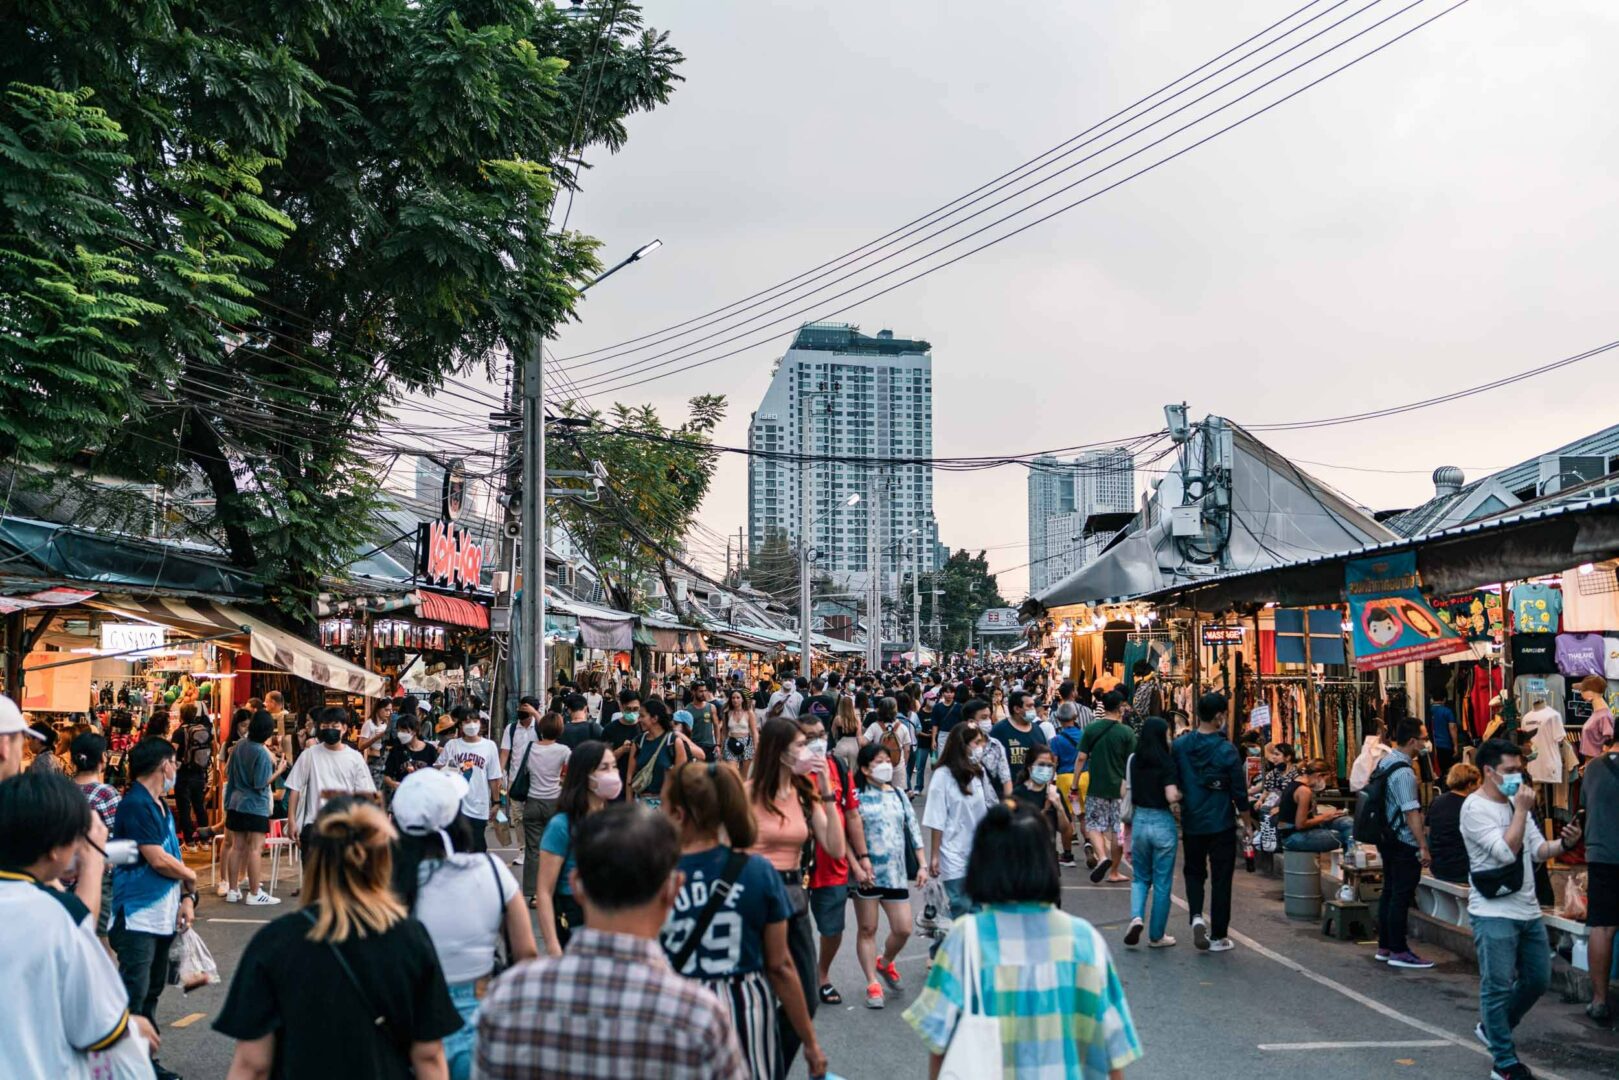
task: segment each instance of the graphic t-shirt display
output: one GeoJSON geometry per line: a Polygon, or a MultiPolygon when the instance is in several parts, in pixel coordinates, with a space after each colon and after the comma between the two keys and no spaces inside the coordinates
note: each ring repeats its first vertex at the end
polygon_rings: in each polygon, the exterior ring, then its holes
{"type": "Polygon", "coordinates": [[[1596,634],[1565,633],[1557,635],[1555,651],[1558,670],[1565,676],[1576,677],[1591,675],[1603,676],[1605,669],[1605,639],[1596,634]]]}
{"type": "Polygon", "coordinates": [[[1548,675],[1557,673],[1556,652],[1557,635],[1550,633],[1518,633],[1512,639],[1513,670],[1518,675],[1532,674],[1548,675]]]}
{"type": "MultiPolygon", "coordinates": [[[[687,977],[717,978],[763,970],[763,936],[767,925],[788,920],[792,910],[779,874],[763,856],[749,855],[740,875],[680,972],[687,977]]],[[[712,885],[721,879],[732,850],[723,845],[680,856],[679,868],[686,878],[661,933],[661,943],[671,959],[683,948],[709,898],[712,885]]]]}
{"type": "Polygon", "coordinates": [[[1535,633],[1555,633],[1558,629],[1563,606],[1563,596],[1560,590],[1545,584],[1525,584],[1511,590],[1510,601],[1514,616],[1514,629],[1518,634],[1535,633]]]}

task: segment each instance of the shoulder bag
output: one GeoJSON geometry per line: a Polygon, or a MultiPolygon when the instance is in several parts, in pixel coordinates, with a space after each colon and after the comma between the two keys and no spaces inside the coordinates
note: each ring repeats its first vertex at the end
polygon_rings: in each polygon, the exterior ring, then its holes
{"type": "Polygon", "coordinates": [[[1133,786],[1131,774],[1135,754],[1133,753],[1128,756],[1125,768],[1125,773],[1120,795],[1120,815],[1121,821],[1127,824],[1133,822],[1133,786]]]}
{"type": "Polygon", "coordinates": [[[733,890],[748,860],[748,854],[731,848],[727,862],[719,878],[710,886],[707,900],[681,947],[669,960],[675,973],[681,973],[725,901],[733,890]]]}
{"type": "MultiPolygon", "coordinates": [[[[410,1042],[404,1038],[382,1010],[375,1006],[370,995],[336,943],[327,941],[328,948],[355,992],[356,999],[364,1010],[372,1015],[371,1026],[393,1053],[410,1068],[410,1042]]],[[[303,912],[314,926],[317,918],[312,910],[305,908],[303,912]]]]}
{"type": "Polygon", "coordinates": [[[530,753],[537,743],[537,739],[530,741],[523,751],[522,758],[515,771],[507,791],[508,797],[513,804],[527,801],[531,784],[531,778],[529,766],[530,753]]]}
{"type": "Polygon", "coordinates": [[[963,1008],[945,1053],[938,1076],[940,1080],[1000,1080],[1003,1076],[1003,1055],[1000,1020],[986,1012],[981,987],[981,959],[976,925],[979,915],[969,915],[959,921],[964,940],[964,964],[959,976],[964,989],[963,1008]]]}
{"type": "Polygon", "coordinates": [[[498,925],[499,931],[495,945],[494,965],[488,978],[493,979],[501,974],[512,965],[512,949],[506,922],[506,900],[494,855],[486,853],[486,858],[496,885],[498,925]]]}
{"type": "Polygon", "coordinates": [[[631,788],[634,794],[638,796],[645,794],[650,787],[657,764],[663,751],[672,737],[672,733],[666,733],[659,741],[653,750],[645,764],[639,767],[631,782],[631,788]]]}

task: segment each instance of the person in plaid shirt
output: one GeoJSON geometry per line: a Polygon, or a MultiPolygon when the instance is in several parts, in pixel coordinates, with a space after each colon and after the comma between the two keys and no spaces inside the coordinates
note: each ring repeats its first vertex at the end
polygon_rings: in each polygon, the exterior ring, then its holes
{"type": "Polygon", "coordinates": [[[564,956],[520,963],[496,982],[479,1011],[475,1078],[494,1080],[751,1080],[725,1007],[710,989],[674,973],[658,938],[679,891],[677,834],[669,818],[634,803],[613,805],[580,821],[574,841],[577,865],[572,874],[572,892],[586,913],[587,925],[574,932],[564,956]]]}
{"type": "Polygon", "coordinates": [[[938,952],[922,993],[904,1015],[933,1055],[935,1076],[965,1007],[964,979],[976,978],[984,1012],[1000,1019],[1004,1080],[1121,1080],[1124,1068],[1143,1054],[1116,968],[1101,936],[1088,922],[1060,911],[1061,884],[1049,828],[1035,811],[998,805],[987,813],[976,832],[967,871],[966,892],[982,910],[960,918],[938,952]],[[977,930],[982,968],[965,972],[964,923],[971,918],[977,930]]]}

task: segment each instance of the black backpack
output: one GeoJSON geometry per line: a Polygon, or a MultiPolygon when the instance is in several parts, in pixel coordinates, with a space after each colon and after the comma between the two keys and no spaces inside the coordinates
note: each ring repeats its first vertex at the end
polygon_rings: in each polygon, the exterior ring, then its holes
{"type": "Polygon", "coordinates": [[[1376,770],[1361,794],[1361,800],[1357,806],[1353,826],[1353,836],[1357,842],[1375,845],[1391,843],[1397,835],[1397,825],[1391,821],[1386,810],[1388,782],[1391,775],[1400,769],[1412,769],[1409,761],[1401,761],[1388,768],[1376,770]]]}
{"type": "Polygon", "coordinates": [[[212,762],[212,731],[206,724],[196,723],[185,727],[186,756],[183,763],[197,769],[206,770],[212,762]]]}

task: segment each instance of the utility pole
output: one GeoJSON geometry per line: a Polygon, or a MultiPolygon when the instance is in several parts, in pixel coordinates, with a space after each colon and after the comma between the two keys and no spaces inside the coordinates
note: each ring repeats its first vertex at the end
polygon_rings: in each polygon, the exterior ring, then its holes
{"type": "Polygon", "coordinates": [[[882,582],[880,532],[884,518],[884,499],[882,470],[872,472],[869,486],[871,500],[868,525],[868,602],[869,618],[868,647],[868,668],[874,671],[880,669],[882,662],[882,597],[884,592],[882,582]]]}
{"type": "MultiPolygon", "coordinates": [[[[808,680],[812,674],[812,615],[810,555],[813,524],[811,499],[812,481],[811,451],[813,432],[812,422],[816,403],[837,391],[838,385],[821,382],[815,391],[805,391],[800,394],[800,526],[799,546],[800,566],[799,596],[800,618],[800,675],[808,680]]],[[[808,371],[805,364],[799,371],[808,371]]]]}
{"type": "MultiPolygon", "coordinates": [[[[518,693],[539,696],[544,692],[545,620],[545,508],[546,486],[545,457],[545,413],[543,397],[543,353],[546,335],[540,333],[530,343],[522,367],[522,413],[523,441],[521,511],[520,517],[523,588],[518,608],[523,646],[515,660],[518,693]]],[[[619,270],[647,256],[662,246],[661,240],[652,240],[578,289],[580,295],[619,270]]]]}
{"type": "Polygon", "coordinates": [[[922,535],[918,532],[914,537],[913,557],[912,624],[913,658],[913,669],[922,666],[921,656],[922,646],[920,624],[920,580],[922,535]]]}
{"type": "Polygon", "coordinates": [[[521,522],[521,561],[523,580],[519,608],[522,647],[516,660],[518,695],[540,696],[544,689],[545,621],[544,539],[545,519],[545,449],[543,389],[543,354],[544,336],[533,341],[523,363],[522,382],[522,412],[523,436],[521,522]]]}

